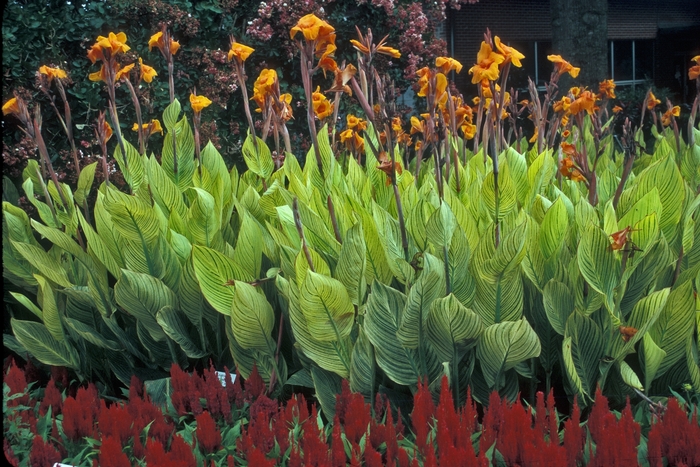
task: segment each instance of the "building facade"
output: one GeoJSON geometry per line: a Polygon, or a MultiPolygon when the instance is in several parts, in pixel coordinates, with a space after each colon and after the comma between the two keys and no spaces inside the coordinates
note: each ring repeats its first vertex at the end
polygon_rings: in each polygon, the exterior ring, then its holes
{"type": "MultiPolygon", "coordinates": [[[[689,60],[700,53],[700,0],[608,0],[608,76],[614,79],[618,86],[646,86],[651,83],[660,88],[668,88],[680,100],[687,103],[695,97],[695,85],[688,82],[687,70],[692,64],[689,60]]],[[[552,37],[550,4],[548,0],[482,0],[476,4],[462,6],[461,10],[449,11],[445,30],[448,52],[468,69],[475,61],[483,35],[487,28],[504,42],[521,51],[526,57],[521,70],[512,70],[510,82],[513,87],[523,89],[527,87],[527,76],[532,77],[541,87],[550,75],[553,66],[546,58],[548,54],[557,54],[552,45],[552,37]]],[[[454,77],[459,89],[468,89],[471,77],[466,73],[454,77]]]]}

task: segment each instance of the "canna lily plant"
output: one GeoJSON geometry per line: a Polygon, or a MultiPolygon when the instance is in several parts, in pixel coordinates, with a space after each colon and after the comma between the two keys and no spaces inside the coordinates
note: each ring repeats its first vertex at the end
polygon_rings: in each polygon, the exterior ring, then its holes
{"type": "MultiPolygon", "coordinates": [[[[82,169],[77,190],[57,182],[49,184],[37,161],[29,162],[23,187],[37,209],[38,220],[9,203],[3,203],[4,276],[23,290],[12,297],[32,314],[32,319],[13,318],[7,346],[47,364],[70,367],[85,379],[108,379],[111,372],[126,385],[134,373],[156,386],[163,383],[172,362],[186,366],[211,358],[216,366],[233,363],[245,379],[257,368],[270,394],[282,394],[285,385],[312,387],[326,417],[332,418],[343,380],[368,400],[385,393],[395,403],[424,383],[436,394],[445,375],[455,402],[464,402],[467,387],[478,402],[487,403],[492,390],[514,401],[523,383],[553,385],[553,375],[564,375],[559,389],[585,406],[593,401],[597,387],[610,397],[658,395],[685,383],[700,391],[697,290],[700,285],[700,225],[697,221],[700,153],[696,100],[690,117],[688,143],[678,133],[673,106],[667,109],[669,126],[654,105],[648,110],[659,123],[652,146],[645,147],[643,134],[626,121],[620,145],[615,141],[607,105],[614,83],[604,82],[599,93],[574,87],[557,101],[557,81],[563,72],[575,76],[578,69],[556,55],[551,80],[542,99],[532,83],[529,102],[506,90],[509,67],[521,65],[522,54],[487,33],[471,72],[478,99],[473,107],[449,86],[447,74],[463,66],[446,56],[418,72],[418,89],[424,105],[406,128],[396,109],[394,86],[371,65],[378,55],[395,56],[398,52],[366,34],[353,43],[358,52],[358,65],[336,65],[334,27],[310,14],[290,31],[298,46],[312,147],[302,163],[289,150],[286,122],[291,116],[291,96],[282,95],[275,70],[263,69],[251,88],[264,123],[259,137],[253,129],[244,64],[254,50],[233,40],[228,58],[234,62],[251,130],[242,145],[248,171],[229,170],[212,143],[200,148],[197,134],[205,97],[191,95],[195,133],[175,97],[162,114],[163,145],[160,158],[136,149],[117,129],[116,94],[110,93],[109,108],[117,143],[112,154],[130,189],[126,194],[107,181],[95,188],[96,202],[87,216],[74,206],[93,190],[94,165],[82,169]],[[335,123],[339,102],[351,90],[365,115],[349,115],[335,145],[335,123]],[[531,148],[515,117],[527,111],[535,127],[531,148]],[[326,93],[313,87],[316,71],[332,72],[326,93]],[[275,140],[274,154],[265,142],[271,132],[275,140]],[[317,132],[315,121],[328,122],[317,132]]],[[[126,47],[126,38],[100,39],[90,52],[105,63],[106,86],[113,87],[117,71],[109,62],[126,47]]],[[[40,143],[40,126],[30,120],[25,104],[17,98],[2,109],[19,117],[40,143]]],[[[165,30],[150,41],[164,53],[172,80],[172,56],[178,48],[165,30]]],[[[110,129],[102,113],[96,129],[106,161],[110,129]]],[[[155,125],[136,124],[140,134],[157,131],[155,125]]]]}

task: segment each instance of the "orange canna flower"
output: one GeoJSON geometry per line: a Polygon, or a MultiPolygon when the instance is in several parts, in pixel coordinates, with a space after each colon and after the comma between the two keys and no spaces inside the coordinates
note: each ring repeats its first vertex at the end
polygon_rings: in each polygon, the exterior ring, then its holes
{"type": "Polygon", "coordinates": [[[562,133],[562,138],[566,139],[567,138],[571,135],[571,132],[568,130],[564,130],[562,133]]]}
{"type": "Polygon", "coordinates": [[[464,137],[468,140],[469,140],[473,139],[476,133],[476,125],[473,124],[468,122],[464,122],[460,127],[460,128],[463,133],[464,137]]]}
{"type": "Polygon", "coordinates": [[[383,54],[397,59],[401,57],[401,54],[399,50],[388,46],[386,46],[381,45],[377,47],[377,53],[383,54]]]}
{"type": "Polygon", "coordinates": [[[158,75],[154,68],[144,64],[142,58],[139,58],[140,72],[140,79],[147,83],[151,83],[154,77],[158,75]]]}
{"type": "Polygon", "coordinates": [[[67,78],[67,75],[65,71],[58,68],[52,68],[44,65],[39,68],[39,73],[46,75],[50,84],[54,78],[60,79],[67,78]]]}
{"type": "Polygon", "coordinates": [[[426,125],[424,120],[419,120],[416,116],[412,116],[410,120],[411,126],[410,134],[412,135],[416,133],[425,133],[426,125]]]}
{"type": "Polygon", "coordinates": [[[416,151],[420,151],[421,150],[423,146],[423,142],[421,140],[417,140],[414,146],[414,150],[416,151]]]}
{"type": "Polygon", "coordinates": [[[556,101],[553,105],[553,110],[556,112],[568,112],[571,104],[572,102],[571,98],[567,96],[562,97],[559,101],[556,101]]]}
{"type": "Polygon", "coordinates": [[[662,119],[661,119],[663,127],[664,126],[668,126],[670,125],[672,120],[672,116],[678,117],[680,114],[680,107],[678,106],[674,106],[674,107],[668,110],[662,115],[662,119]]]}
{"type": "Polygon", "coordinates": [[[228,60],[231,61],[234,57],[241,62],[244,62],[250,55],[254,50],[254,49],[248,46],[242,44],[238,42],[232,42],[231,47],[228,53],[228,60]]]}
{"type": "Polygon", "coordinates": [[[463,66],[460,62],[452,58],[448,57],[437,57],[435,61],[435,65],[441,72],[446,74],[453,70],[457,73],[460,73],[463,66]]]}
{"type": "MultiPolygon", "coordinates": [[[[163,129],[158,119],[154,119],[149,123],[142,124],[142,129],[150,135],[154,133],[159,132],[163,135],[163,129]]],[[[132,130],[134,131],[138,131],[138,123],[134,123],[132,130]]]]}
{"type": "Polygon", "coordinates": [[[348,114],[346,118],[347,122],[347,128],[351,129],[355,129],[355,131],[359,131],[367,129],[367,122],[364,120],[352,114],[348,114]]]}
{"type": "Polygon", "coordinates": [[[437,104],[441,107],[445,105],[448,97],[446,91],[448,82],[446,76],[442,73],[437,73],[436,78],[436,93],[435,95],[437,104]]]}
{"type": "Polygon", "coordinates": [[[538,126],[535,126],[535,130],[533,135],[529,140],[528,139],[529,143],[533,143],[537,141],[538,139],[538,126]]]}
{"type": "Polygon", "coordinates": [[[580,71],[580,68],[572,66],[569,62],[565,60],[559,55],[548,55],[547,57],[549,61],[553,62],[555,66],[555,70],[559,75],[563,75],[565,73],[569,73],[573,78],[577,77],[580,71]]]}
{"type": "Polygon", "coordinates": [[[307,41],[313,41],[333,34],[334,36],[335,29],[326,22],[322,20],[313,14],[308,14],[300,19],[290,32],[290,38],[293,39],[299,31],[302,33],[307,41]]]}
{"type": "Polygon", "coordinates": [[[700,76],[700,55],[697,55],[690,60],[696,63],[696,65],[694,66],[689,68],[688,73],[689,79],[692,80],[698,79],[700,76]]]}
{"type": "Polygon", "coordinates": [[[525,58],[523,54],[513,48],[501,43],[500,38],[496,35],[494,41],[497,49],[505,58],[504,62],[506,62],[510,59],[514,66],[518,67],[522,67],[520,60],[525,58]]]}
{"type": "Polygon", "coordinates": [[[320,91],[320,87],[317,87],[316,91],[312,95],[312,101],[313,109],[315,114],[320,120],[327,117],[332,114],[333,110],[333,105],[320,91]]]}
{"type": "Polygon", "coordinates": [[[193,111],[197,114],[201,113],[202,110],[210,105],[213,102],[205,96],[199,96],[194,94],[190,94],[190,101],[193,111]]]}
{"type": "MultiPolygon", "coordinates": [[[[149,47],[149,52],[153,47],[157,47],[163,54],[165,50],[164,38],[163,37],[163,33],[164,32],[160,31],[151,36],[148,43],[149,47]]],[[[169,49],[170,47],[170,54],[175,55],[180,47],[179,42],[171,39],[169,49]]]]}
{"type": "Polygon", "coordinates": [[[107,82],[107,78],[105,65],[103,64],[100,69],[99,71],[95,72],[89,74],[89,80],[95,82],[97,82],[102,81],[107,82]]]}
{"type": "Polygon", "coordinates": [[[112,137],[113,133],[113,131],[111,127],[107,121],[104,121],[104,127],[103,127],[105,139],[104,142],[106,143],[112,137]]]}
{"type": "Polygon", "coordinates": [[[599,84],[599,91],[601,95],[605,95],[608,99],[613,99],[616,97],[615,93],[615,89],[616,85],[612,79],[608,79],[603,81],[599,84]]]}
{"type": "Polygon", "coordinates": [[[338,66],[336,62],[332,57],[328,56],[324,56],[319,60],[318,65],[324,72],[324,78],[326,71],[330,72],[334,72],[338,70],[338,66]]]}
{"type": "Polygon", "coordinates": [[[13,114],[18,115],[20,112],[19,105],[17,99],[17,98],[12,97],[14,98],[9,99],[2,107],[3,116],[4,115],[13,114]]]}
{"type": "Polygon", "coordinates": [[[494,52],[491,46],[485,42],[482,41],[481,47],[477,57],[477,63],[468,72],[473,75],[472,80],[472,84],[478,83],[486,79],[493,81],[497,79],[499,74],[498,65],[502,63],[505,59],[505,57],[498,53],[494,52]]]}
{"type": "Polygon", "coordinates": [[[629,238],[629,235],[632,230],[631,226],[628,226],[624,229],[610,234],[612,241],[611,247],[614,251],[623,249],[628,242],[629,238]]]}
{"type": "Polygon", "coordinates": [[[585,178],[581,172],[577,167],[572,157],[568,155],[568,157],[562,159],[560,166],[560,173],[567,178],[573,181],[577,182],[581,181],[585,181],[585,178]]]}
{"type": "Polygon", "coordinates": [[[117,34],[110,32],[107,37],[101,36],[97,36],[97,45],[104,51],[109,49],[112,55],[115,55],[120,52],[125,53],[130,50],[130,46],[126,45],[127,37],[125,33],[121,32],[117,34]]]}
{"type": "Polygon", "coordinates": [[[628,342],[629,340],[635,336],[638,331],[636,328],[632,327],[624,326],[620,326],[619,329],[622,338],[624,342],[628,342]]]}
{"type": "Polygon", "coordinates": [[[354,39],[351,39],[350,41],[354,48],[360,52],[364,54],[369,54],[370,52],[369,48],[367,47],[359,41],[354,39]]]}
{"type": "Polygon", "coordinates": [[[119,81],[120,79],[126,77],[128,80],[128,75],[130,71],[134,68],[135,64],[131,64],[126,66],[118,70],[115,75],[115,81],[119,81]]]}
{"type": "Polygon", "coordinates": [[[568,156],[575,156],[577,153],[576,146],[573,144],[563,141],[562,141],[560,145],[562,152],[568,156]]]}
{"type": "Polygon", "coordinates": [[[391,159],[387,157],[386,152],[380,152],[378,159],[380,164],[376,167],[387,175],[387,186],[391,185],[391,176],[394,171],[401,176],[403,169],[399,160],[392,163],[391,159]]]}
{"type": "Polygon", "coordinates": [[[590,116],[594,112],[595,108],[595,95],[591,91],[587,90],[580,92],[579,97],[572,102],[569,108],[569,112],[573,115],[575,115],[585,110],[590,116]]]}
{"type": "Polygon", "coordinates": [[[622,111],[624,109],[618,105],[617,105],[612,108],[612,112],[616,114],[622,111]]]}
{"type": "Polygon", "coordinates": [[[655,107],[661,103],[661,101],[654,96],[653,92],[650,91],[649,94],[646,104],[648,110],[654,110],[655,107]]]}

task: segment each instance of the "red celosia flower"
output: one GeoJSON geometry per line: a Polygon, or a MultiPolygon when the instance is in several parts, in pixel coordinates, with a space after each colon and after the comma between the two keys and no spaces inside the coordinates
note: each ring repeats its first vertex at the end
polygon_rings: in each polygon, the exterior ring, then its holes
{"type": "Polygon", "coordinates": [[[490,394],[488,407],[484,414],[481,438],[479,444],[480,456],[484,457],[486,452],[493,444],[496,441],[500,427],[503,423],[503,412],[500,398],[497,392],[495,391],[490,394]]]}
{"type": "Polygon", "coordinates": [[[171,400],[179,416],[182,416],[190,413],[197,415],[202,413],[202,409],[200,401],[200,394],[195,385],[195,378],[182,370],[177,363],[173,363],[170,370],[171,376],[171,384],[173,388],[173,392],[171,396],[171,400]]]}
{"type": "Polygon", "coordinates": [[[254,365],[249,378],[245,382],[245,401],[252,401],[261,396],[265,392],[266,388],[264,381],[258,372],[257,365],[254,365]]]}
{"type": "Polygon", "coordinates": [[[98,464],[102,467],[131,467],[131,463],[127,455],[122,451],[122,444],[118,439],[111,436],[104,436],[102,439],[102,444],[100,449],[100,453],[98,457],[98,464]]]}
{"type": "MultiPolygon", "coordinates": [[[[231,406],[227,396],[226,390],[222,385],[217,375],[214,367],[211,365],[209,369],[204,371],[204,384],[202,390],[206,403],[207,409],[214,418],[223,418],[226,422],[231,422],[231,406]]],[[[226,384],[231,384],[230,379],[228,379],[226,384]]]]}
{"type": "Polygon", "coordinates": [[[404,448],[400,448],[397,454],[398,462],[399,467],[409,467],[409,458],[408,453],[404,448]]]}
{"type": "Polygon", "coordinates": [[[236,371],[234,381],[231,385],[231,375],[228,368],[225,366],[225,371],[226,391],[229,402],[231,405],[235,404],[239,409],[244,405],[244,401],[243,392],[241,386],[241,380],[240,375],[236,371]]]}
{"type": "Polygon", "coordinates": [[[64,458],[67,456],[67,452],[63,444],[63,441],[61,436],[56,422],[56,418],[53,418],[52,425],[51,438],[57,446],[62,458],[64,458]]]}
{"type": "Polygon", "coordinates": [[[564,445],[567,456],[567,467],[576,467],[583,456],[583,449],[585,445],[585,434],[583,429],[580,425],[580,410],[578,406],[576,398],[574,398],[574,404],[571,416],[564,424],[564,445]]]}
{"type": "Polygon", "coordinates": [[[98,419],[99,429],[103,436],[108,436],[117,438],[122,445],[124,445],[132,433],[131,426],[132,428],[133,419],[123,404],[113,404],[108,408],[103,399],[98,419]]]}
{"type": "Polygon", "coordinates": [[[187,467],[195,467],[197,463],[192,447],[179,435],[174,435],[170,447],[170,451],[169,455],[172,461],[181,463],[187,467]]]}
{"type": "Polygon", "coordinates": [[[341,424],[337,413],[337,411],[333,421],[331,453],[331,463],[332,467],[346,467],[346,457],[344,445],[341,435],[341,424]]]}
{"type": "Polygon", "coordinates": [[[275,467],[275,459],[268,459],[264,453],[257,449],[253,449],[248,455],[248,466],[265,467],[275,467]]]}
{"type": "Polygon", "coordinates": [[[700,465],[700,447],[697,440],[700,439],[700,425],[698,421],[698,412],[696,408],[689,421],[686,412],[675,398],[671,398],[661,421],[658,421],[652,425],[648,438],[648,459],[651,467],[660,467],[664,465],[663,458],[665,457],[669,466],[683,466],[700,465]]]}
{"type": "Polygon", "coordinates": [[[168,465],[169,461],[169,457],[166,453],[164,448],[161,442],[157,440],[153,439],[148,439],[146,444],[145,455],[145,461],[148,466],[164,466],[168,465]]]}
{"type": "Polygon", "coordinates": [[[357,444],[367,431],[369,427],[371,418],[370,408],[369,404],[365,404],[363,396],[358,393],[351,393],[348,380],[343,380],[341,394],[336,397],[336,413],[345,432],[347,439],[352,443],[357,444]]]}
{"type": "Polygon", "coordinates": [[[553,393],[551,389],[547,397],[548,420],[549,424],[549,430],[550,442],[559,443],[559,439],[558,434],[559,426],[553,393]]]}
{"type": "MultiPolygon", "coordinates": [[[[4,375],[3,381],[10,388],[9,395],[24,393],[27,388],[27,383],[24,371],[17,366],[15,361],[11,358],[9,369],[4,375]]],[[[12,400],[8,400],[7,403],[8,407],[13,407],[21,405],[25,406],[29,404],[29,395],[25,394],[24,396],[12,400]]]]}
{"type": "Polygon", "coordinates": [[[414,407],[411,416],[414,430],[416,434],[416,442],[420,452],[425,454],[428,443],[427,437],[431,429],[430,425],[435,412],[435,406],[430,393],[427,382],[420,381],[418,385],[418,390],[414,397],[414,407]]]}
{"type": "Polygon", "coordinates": [[[322,433],[315,422],[318,415],[315,404],[311,411],[310,423],[305,424],[304,434],[300,443],[303,454],[304,461],[304,465],[311,467],[312,466],[318,467],[325,466],[329,463],[329,447],[326,443],[322,433]]]}
{"type": "MultiPolygon", "coordinates": [[[[234,459],[232,455],[228,455],[227,458],[227,467],[234,467],[235,463],[234,464],[234,459]]],[[[291,457],[290,455],[290,459],[291,461],[291,457]]]]}
{"type": "Polygon", "coordinates": [[[44,393],[44,397],[41,402],[39,412],[42,417],[47,413],[48,408],[51,407],[53,417],[61,413],[63,399],[61,394],[56,386],[54,379],[51,376],[44,393]]]}
{"type": "Polygon", "coordinates": [[[32,467],[41,467],[52,466],[56,463],[60,463],[62,459],[61,455],[58,450],[49,443],[44,441],[40,435],[35,435],[32,442],[32,446],[29,458],[29,465],[32,467]]]}
{"type": "Polygon", "coordinates": [[[631,465],[637,465],[637,448],[640,438],[640,427],[634,420],[628,402],[619,420],[609,411],[607,400],[602,394],[600,388],[598,388],[592,410],[587,425],[592,438],[596,445],[595,453],[591,455],[588,467],[621,467],[631,465]]]}
{"type": "Polygon", "coordinates": [[[365,467],[382,467],[385,465],[382,460],[382,455],[378,452],[371,446],[367,446],[364,453],[365,467]]]}
{"type": "Polygon", "coordinates": [[[76,441],[84,437],[95,437],[95,424],[100,406],[100,400],[95,386],[91,382],[87,388],[79,388],[75,398],[69,397],[64,401],[62,410],[63,416],[63,429],[67,438],[73,441],[76,441]]]}
{"type": "Polygon", "coordinates": [[[19,459],[15,455],[9,442],[8,438],[3,438],[3,444],[5,457],[9,464],[15,467],[19,467],[19,459]]]}
{"type": "Polygon", "coordinates": [[[221,435],[215,422],[208,411],[205,411],[201,414],[196,416],[197,428],[196,433],[198,442],[206,454],[207,453],[212,453],[217,451],[221,443],[221,435]]]}

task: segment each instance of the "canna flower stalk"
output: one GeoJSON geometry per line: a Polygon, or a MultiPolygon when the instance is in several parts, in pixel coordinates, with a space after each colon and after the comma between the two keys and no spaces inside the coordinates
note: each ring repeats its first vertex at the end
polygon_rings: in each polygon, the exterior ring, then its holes
{"type": "Polygon", "coordinates": [[[228,60],[233,62],[236,73],[236,77],[243,96],[243,105],[254,146],[257,151],[257,138],[255,132],[254,124],[250,110],[247,88],[245,83],[246,79],[245,68],[245,62],[254,49],[237,42],[233,36],[230,36],[230,49],[228,55],[228,60]]]}
{"type": "Polygon", "coordinates": [[[301,56],[301,73],[307,104],[307,119],[319,171],[323,174],[323,168],[318,143],[313,102],[312,80],[314,72],[321,68],[322,62],[324,67],[328,68],[330,59],[336,49],[335,40],[335,30],[331,25],[312,14],[309,14],[299,19],[296,25],[290,30],[290,39],[295,40],[301,56]],[[303,40],[296,38],[300,32],[303,36],[303,40]]]}
{"type": "Polygon", "coordinates": [[[195,155],[198,163],[199,174],[201,175],[200,137],[199,130],[201,123],[201,113],[203,109],[211,105],[212,101],[205,96],[197,95],[195,90],[190,96],[190,101],[194,114],[194,120],[195,155]]]}

